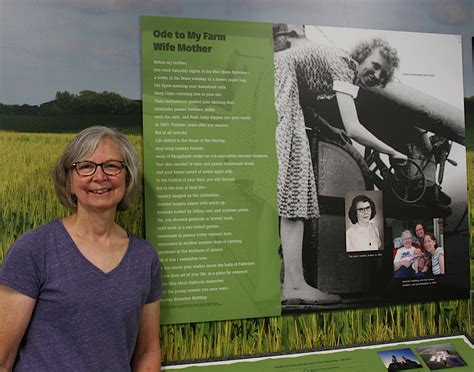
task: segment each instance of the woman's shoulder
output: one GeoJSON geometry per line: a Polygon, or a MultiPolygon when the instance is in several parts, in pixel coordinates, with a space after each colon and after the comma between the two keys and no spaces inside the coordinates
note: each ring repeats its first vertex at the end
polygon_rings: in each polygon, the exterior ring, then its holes
{"type": "Polygon", "coordinates": [[[59,219],[56,219],[47,223],[31,229],[25,232],[15,241],[14,246],[19,246],[28,245],[32,242],[36,247],[39,244],[47,242],[51,237],[56,235],[60,231],[61,227],[61,223],[59,219]]]}
{"type": "Polygon", "coordinates": [[[15,273],[18,270],[32,273],[34,272],[39,273],[43,272],[44,266],[49,257],[54,257],[56,247],[58,242],[65,241],[61,235],[61,223],[58,219],[27,231],[16,240],[12,245],[5,256],[4,265],[6,271],[10,270],[15,273]]]}
{"type": "Polygon", "coordinates": [[[435,251],[435,254],[440,255],[440,254],[444,255],[444,248],[442,247],[437,247],[435,251]]]}
{"type": "Polygon", "coordinates": [[[347,235],[348,234],[353,234],[357,231],[356,230],[355,226],[352,226],[350,227],[346,230],[347,235]]]}
{"type": "Polygon", "coordinates": [[[129,231],[127,231],[130,241],[130,247],[134,249],[134,251],[143,255],[152,256],[158,256],[157,250],[155,248],[149,241],[129,231]]]}
{"type": "Polygon", "coordinates": [[[372,219],[370,222],[369,220],[369,224],[370,228],[372,228],[378,230],[378,228],[376,224],[372,219]]]}

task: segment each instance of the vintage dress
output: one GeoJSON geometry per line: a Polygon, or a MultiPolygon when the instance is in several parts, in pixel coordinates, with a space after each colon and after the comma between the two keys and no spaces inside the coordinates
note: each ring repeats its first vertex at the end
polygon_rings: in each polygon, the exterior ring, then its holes
{"type": "Polygon", "coordinates": [[[291,218],[314,218],[319,216],[316,181],[312,165],[310,147],[306,132],[303,111],[300,103],[302,99],[313,102],[317,109],[318,101],[333,99],[337,90],[349,94],[355,98],[357,94],[357,88],[353,85],[356,81],[358,64],[349,55],[346,51],[330,46],[317,44],[309,42],[275,53],[274,59],[275,71],[275,102],[278,119],[276,134],[278,165],[278,206],[280,216],[291,218]]]}

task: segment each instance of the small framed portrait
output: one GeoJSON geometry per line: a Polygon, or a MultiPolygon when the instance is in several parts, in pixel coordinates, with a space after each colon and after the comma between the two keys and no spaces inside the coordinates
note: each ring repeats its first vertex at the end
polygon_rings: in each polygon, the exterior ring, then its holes
{"type": "Polygon", "coordinates": [[[346,225],[346,252],[352,252],[377,251],[383,250],[384,233],[383,228],[383,206],[382,191],[355,191],[347,193],[345,197],[346,225]]]}

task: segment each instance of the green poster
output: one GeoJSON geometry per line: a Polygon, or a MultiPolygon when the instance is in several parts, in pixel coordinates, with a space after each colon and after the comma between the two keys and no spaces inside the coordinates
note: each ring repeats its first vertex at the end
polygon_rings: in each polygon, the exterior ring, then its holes
{"type": "Polygon", "coordinates": [[[271,24],[154,17],[142,17],[142,78],[146,237],[158,248],[163,268],[162,322],[166,324],[268,316],[280,314],[280,261],[277,253],[279,244],[276,192],[277,166],[275,144],[276,115],[274,106],[273,45],[271,24]]]}

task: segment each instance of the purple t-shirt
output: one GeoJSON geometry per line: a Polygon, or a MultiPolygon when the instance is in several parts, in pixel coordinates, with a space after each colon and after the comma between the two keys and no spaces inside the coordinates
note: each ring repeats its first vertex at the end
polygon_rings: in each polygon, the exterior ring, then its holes
{"type": "Polygon", "coordinates": [[[109,272],[104,273],[85,258],[80,252],[60,220],[56,220],[24,234],[17,240],[9,251],[0,270],[0,283],[37,300],[29,325],[20,346],[14,371],[128,371],[136,342],[141,311],[145,304],[157,301],[161,296],[160,265],[158,255],[150,243],[129,232],[129,247],[119,265],[109,272]]]}

